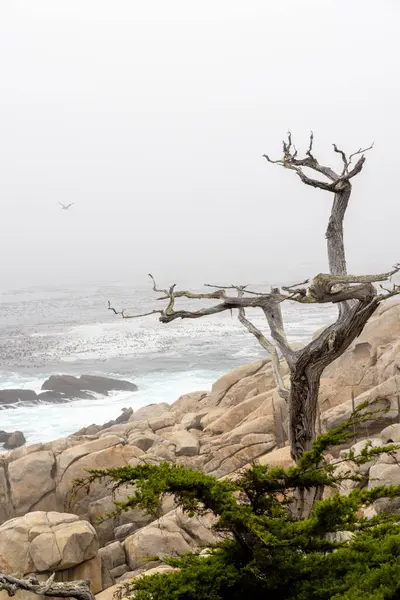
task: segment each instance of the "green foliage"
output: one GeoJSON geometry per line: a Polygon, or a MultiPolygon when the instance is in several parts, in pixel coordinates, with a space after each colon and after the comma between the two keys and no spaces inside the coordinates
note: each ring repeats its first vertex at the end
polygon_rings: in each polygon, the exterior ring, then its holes
{"type": "MultiPolygon", "coordinates": [[[[296,466],[286,469],[255,465],[234,481],[222,480],[176,465],[166,463],[156,466],[145,464],[91,472],[85,481],[77,482],[77,486],[87,485],[99,478],[111,478],[115,486],[135,485],[135,492],[125,503],[116,503],[116,513],[138,506],[157,516],[161,500],[167,494],[172,495],[179,506],[190,515],[211,512],[218,517],[215,529],[222,534],[221,540],[206,557],[194,554],[167,561],[180,570],[169,573],[140,578],[128,585],[128,593],[134,592],[136,600],[235,600],[244,597],[274,600],[400,600],[400,515],[381,514],[369,519],[361,516],[360,509],[383,497],[400,497],[400,486],[355,489],[347,496],[334,495],[316,503],[307,518],[297,519],[295,507],[299,495],[328,487],[334,488],[346,480],[361,481],[361,476],[351,471],[337,475],[333,466],[325,460],[324,455],[329,447],[342,444],[351,437],[353,426],[371,417],[371,413],[365,413],[362,406],[349,421],[339,428],[318,437],[309,452],[305,453],[296,466]],[[337,532],[348,532],[345,540],[341,539],[337,532]]],[[[359,466],[377,458],[380,454],[393,452],[399,448],[393,445],[377,448],[366,445],[359,455],[349,452],[345,460],[359,466]]]]}

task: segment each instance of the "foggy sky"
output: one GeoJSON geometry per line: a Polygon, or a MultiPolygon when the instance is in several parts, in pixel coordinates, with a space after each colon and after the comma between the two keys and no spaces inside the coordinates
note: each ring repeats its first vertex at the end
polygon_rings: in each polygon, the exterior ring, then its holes
{"type": "Polygon", "coordinates": [[[165,283],[188,281],[250,282],[298,279],[327,269],[324,233],[332,199],[331,194],[303,186],[294,173],[267,163],[261,154],[280,155],[282,138],[290,127],[298,149],[306,149],[310,128],[315,131],[315,153],[321,161],[339,165],[331,145],[333,141],[350,152],[375,140],[362,174],[353,180],[353,195],[344,226],[350,272],[385,270],[400,260],[399,136],[400,132],[399,7],[395,0],[202,0],[148,0],[15,0],[0,3],[0,118],[1,288],[105,280],[145,281],[149,270],[165,283]],[[57,202],[77,202],[69,212],[62,212],[57,202]]]}

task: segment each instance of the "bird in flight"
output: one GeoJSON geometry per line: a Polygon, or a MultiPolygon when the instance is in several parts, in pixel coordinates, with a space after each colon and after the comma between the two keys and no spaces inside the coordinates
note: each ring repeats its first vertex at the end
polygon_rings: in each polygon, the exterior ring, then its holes
{"type": "Polygon", "coordinates": [[[60,202],[59,204],[60,204],[63,210],[67,210],[74,204],[75,204],[74,202],[67,205],[65,205],[60,202]]]}

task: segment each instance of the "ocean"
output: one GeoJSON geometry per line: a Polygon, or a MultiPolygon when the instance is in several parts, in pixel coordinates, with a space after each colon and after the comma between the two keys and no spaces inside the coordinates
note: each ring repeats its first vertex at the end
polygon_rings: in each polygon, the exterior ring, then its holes
{"type": "MultiPolygon", "coordinates": [[[[101,424],[118,416],[123,407],[131,406],[134,410],[144,405],[156,402],[174,402],[181,394],[201,390],[208,390],[216,379],[231,369],[266,356],[265,352],[230,312],[195,320],[175,321],[169,325],[160,324],[155,315],[138,319],[124,320],[107,310],[108,299],[119,309],[124,308],[132,313],[147,312],[161,307],[150,287],[139,287],[125,283],[99,283],[75,286],[18,289],[0,293],[0,389],[23,388],[39,391],[44,380],[52,374],[96,374],[126,379],[137,384],[139,392],[125,392],[90,400],[79,400],[66,404],[44,404],[0,410],[0,430],[13,431],[17,429],[23,431],[28,443],[50,441],[70,434],[92,423],[101,424]]],[[[334,319],[337,310],[331,306],[314,306],[284,303],[283,310],[289,339],[301,343],[307,342],[314,332],[334,319]]],[[[267,333],[266,323],[261,311],[253,310],[247,313],[256,325],[267,333]]],[[[193,309],[204,305],[205,301],[181,301],[180,305],[193,309]]]]}

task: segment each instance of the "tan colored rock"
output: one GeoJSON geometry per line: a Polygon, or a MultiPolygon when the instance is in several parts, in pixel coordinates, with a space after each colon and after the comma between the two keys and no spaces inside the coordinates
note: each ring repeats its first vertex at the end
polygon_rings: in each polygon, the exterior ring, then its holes
{"type": "Polygon", "coordinates": [[[167,412],[149,420],[149,425],[151,429],[155,432],[162,430],[168,427],[173,427],[176,422],[174,415],[167,412]]]}
{"type": "Polygon", "coordinates": [[[383,444],[388,444],[393,443],[398,444],[400,441],[400,423],[390,425],[381,431],[380,436],[383,444]]]}
{"type": "Polygon", "coordinates": [[[272,468],[280,466],[286,469],[290,467],[290,466],[294,466],[294,462],[290,454],[290,447],[285,445],[284,447],[275,449],[257,458],[256,462],[261,465],[267,465],[272,468]]]}
{"type": "Polygon", "coordinates": [[[248,398],[253,397],[273,389],[275,388],[275,382],[272,373],[272,369],[269,363],[267,364],[253,375],[240,380],[227,391],[220,403],[220,407],[228,407],[235,406],[242,402],[248,398]]]}
{"type": "Polygon", "coordinates": [[[283,422],[286,420],[288,412],[286,402],[280,397],[275,389],[263,393],[255,397],[264,399],[257,408],[246,417],[243,421],[244,422],[252,421],[261,417],[278,417],[283,422]]]}
{"type": "Polygon", "coordinates": [[[104,469],[117,467],[129,464],[137,460],[144,454],[138,447],[118,444],[120,445],[108,447],[102,450],[85,455],[71,463],[64,473],[57,486],[57,497],[58,505],[62,507],[66,505],[68,499],[70,508],[78,515],[85,515],[91,502],[109,495],[109,491],[104,481],[97,481],[91,485],[89,495],[85,489],[80,490],[72,498],[71,493],[75,479],[84,478],[87,476],[87,470],[94,469],[104,469]]]}
{"type": "Polygon", "coordinates": [[[203,430],[206,430],[207,427],[226,413],[226,408],[222,407],[217,407],[212,409],[201,419],[200,424],[203,430]]]}
{"type": "Polygon", "coordinates": [[[111,571],[117,567],[125,563],[125,553],[123,548],[120,542],[117,541],[107,545],[103,548],[100,548],[99,553],[102,561],[109,570],[111,571]]]}
{"type": "Polygon", "coordinates": [[[127,572],[128,572],[128,568],[127,564],[124,564],[120,565],[111,570],[110,574],[115,581],[121,577],[127,572]]]}
{"type": "MultiPolygon", "coordinates": [[[[400,392],[400,376],[398,375],[393,377],[381,384],[376,386],[355,398],[355,406],[357,407],[364,402],[368,402],[370,408],[376,411],[389,409],[389,411],[376,416],[379,423],[383,421],[391,421],[396,417],[398,412],[397,401],[397,396],[400,392]]],[[[350,418],[352,410],[352,402],[350,397],[347,401],[324,412],[322,416],[322,421],[325,431],[338,426],[350,418]]]]}
{"type": "Polygon", "coordinates": [[[344,402],[350,398],[352,389],[357,397],[397,374],[395,363],[400,359],[398,350],[392,351],[399,343],[400,321],[400,303],[389,304],[384,308],[380,307],[359,336],[345,353],[325,369],[322,381],[320,399],[322,410],[326,410],[344,402]]]}
{"type": "Polygon", "coordinates": [[[226,394],[237,382],[258,372],[268,361],[259,360],[253,363],[242,366],[235,369],[224,375],[213,384],[210,399],[211,404],[218,405],[226,394]]]}
{"type": "Polygon", "coordinates": [[[156,403],[144,406],[135,411],[130,418],[130,422],[141,421],[147,421],[152,418],[154,418],[169,411],[171,406],[167,403],[163,402],[164,403],[156,403]]]}
{"type": "Polygon", "coordinates": [[[275,424],[273,416],[268,416],[260,417],[250,421],[246,421],[231,431],[223,435],[220,439],[221,443],[228,443],[232,444],[239,443],[243,444],[242,439],[246,434],[266,434],[275,435],[275,424]]]}
{"type": "Polygon", "coordinates": [[[211,527],[214,522],[214,518],[208,514],[200,518],[196,517],[190,518],[183,516],[180,510],[175,510],[145,527],[126,539],[124,543],[129,568],[133,570],[148,562],[151,557],[180,556],[196,548],[215,543],[217,538],[211,531],[211,527]]]}
{"type": "Polygon", "coordinates": [[[207,406],[208,408],[209,392],[200,391],[187,394],[181,396],[170,406],[171,413],[173,413],[177,422],[179,422],[183,417],[189,413],[198,413],[203,410],[207,406]]]}
{"type": "Polygon", "coordinates": [[[68,467],[81,458],[92,453],[104,450],[121,444],[121,437],[114,435],[104,436],[98,439],[79,445],[73,447],[61,453],[57,460],[57,476],[58,482],[63,476],[68,467]]]}
{"type": "Polygon", "coordinates": [[[144,452],[146,452],[152,447],[154,443],[160,440],[160,437],[149,430],[149,432],[139,432],[135,431],[131,433],[128,439],[129,444],[137,447],[144,452]]]}
{"type": "MultiPolygon", "coordinates": [[[[375,448],[383,445],[383,441],[379,438],[370,438],[361,440],[355,444],[350,447],[350,451],[354,453],[354,456],[360,456],[363,450],[367,447],[375,448]]],[[[354,470],[355,472],[364,476],[367,476],[369,471],[372,466],[381,460],[381,457],[378,456],[372,460],[365,463],[356,467],[351,462],[347,469],[349,471],[354,470]]],[[[340,460],[346,459],[348,457],[349,451],[347,450],[342,450],[339,456],[340,460]]],[[[346,472],[342,468],[341,472],[346,472]]],[[[335,460],[332,461],[334,464],[335,460]]]]}
{"type": "Polygon", "coordinates": [[[1,466],[0,462],[0,525],[12,517],[14,511],[9,497],[7,479],[5,473],[4,466],[1,466]]]}
{"type": "Polygon", "coordinates": [[[72,521],[68,520],[65,522],[49,527],[49,531],[38,532],[33,529],[30,532],[30,536],[38,533],[31,542],[29,552],[35,566],[35,571],[63,570],[71,568],[95,557],[98,550],[98,541],[93,527],[86,521],[72,521]]]}
{"type": "Polygon", "coordinates": [[[116,436],[120,438],[120,442],[125,440],[129,435],[133,431],[134,427],[131,423],[127,422],[128,423],[121,423],[112,425],[105,429],[101,429],[96,435],[96,439],[105,437],[107,438],[111,436],[116,436]]]}
{"type": "Polygon", "coordinates": [[[400,464],[386,464],[378,463],[371,467],[369,474],[369,479],[368,486],[370,490],[378,486],[383,485],[400,485],[400,464]]]}
{"type": "Polygon", "coordinates": [[[29,511],[34,510],[38,506],[41,499],[55,490],[55,482],[53,478],[53,474],[55,463],[54,455],[48,451],[39,451],[16,460],[8,465],[8,477],[12,502],[17,516],[23,515],[29,511]]]}
{"type": "Polygon", "coordinates": [[[96,555],[95,557],[69,569],[57,573],[56,581],[66,581],[89,580],[92,593],[96,594],[100,593],[103,588],[102,575],[102,568],[100,556],[96,555]]]}
{"type": "Polygon", "coordinates": [[[219,479],[235,471],[244,467],[249,463],[253,462],[255,459],[273,449],[276,445],[276,441],[273,435],[264,435],[263,442],[259,443],[255,443],[246,447],[239,443],[223,446],[215,446],[213,451],[209,451],[208,459],[204,463],[203,470],[207,473],[213,475],[219,479]]]}
{"type": "MultiPolygon", "coordinates": [[[[121,589],[124,590],[123,583],[121,582],[125,581],[130,580],[136,577],[144,577],[153,575],[158,574],[163,574],[171,572],[178,570],[177,569],[168,565],[163,564],[156,567],[150,568],[136,576],[136,571],[126,573],[120,578],[118,583],[111,587],[96,595],[96,600],[113,600],[115,596],[121,589]]],[[[121,600],[126,600],[126,597],[122,595],[121,600]]]]}
{"type": "Polygon", "coordinates": [[[169,440],[175,447],[175,452],[176,456],[194,456],[198,455],[199,451],[199,440],[192,434],[185,430],[183,430],[174,432],[169,435],[169,440]]]}
{"type": "MultiPolygon", "coordinates": [[[[96,600],[114,600],[114,598],[115,594],[124,587],[121,584],[116,584],[106,589],[99,593],[95,596],[96,600]]],[[[122,596],[121,600],[125,600],[126,597],[122,594],[122,596]]]]}
{"type": "Polygon", "coordinates": [[[0,528],[0,557],[3,557],[6,572],[16,572],[25,574],[31,572],[60,571],[77,565],[96,556],[98,551],[98,540],[94,529],[88,522],[79,520],[76,515],[56,513],[32,512],[4,523],[0,528]]]}
{"type": "Polygon", "coordinates": [[[227,410],[222,411],[221,416],[212,422],[205,428],[205,432],[211,433],[215,435],[224,433],[231,430],[247,417],[263,403],[265,396],[268,392],[255,396],[238,404],[238,405],[232,407],[227,410]]]}
{"type": "Polygon", "coordinates": [[[189,430],[193,429],[198,430],[202,430],[202,420],[208,413],[208,409],[205,408],[203,411],[197,412],[190,412],[184,415],[179,423],[174,428],[178,430],[183,429],[189,430]]]}

